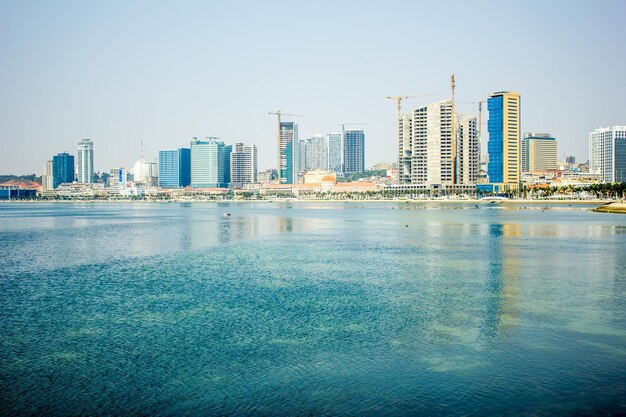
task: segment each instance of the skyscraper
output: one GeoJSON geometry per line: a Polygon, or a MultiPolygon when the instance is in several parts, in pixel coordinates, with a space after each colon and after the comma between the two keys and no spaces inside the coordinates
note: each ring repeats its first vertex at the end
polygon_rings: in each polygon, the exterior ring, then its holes
{"type": "Polygon", "coordinates": [[[347,129],[344,134],[344,172],[347,173],[363,172],[365,169],[365,157],[364,153],[365,149],[365,136],[362,129],[347,129]]]}
{"type": "Polygon", "coordinates": [[[548,133],[525,133],[521,141],[520,166],[521,172],[538,173],[557,170],[557,140],[548,133]]]}
{"type": "Polygon", "coordinates": [[[328,148],[327,144],[326,139],[323,135],[315,135],[311,137],[309,142],[310,146],[310,151],[307,152],[307,155],[310,155],[310,166],[307,170],[321,169],[328,170],[328,148]]]}
{"type": "Polygon", "coordinates": [[[49,159],[44,166],[44,169],[42,175],[42,191],[45,191],[54,189],[53,166],[53,161],[49,159]]]}
{"type": "Polygon", "coordinates": [[[476,118],[458,114],[455,118],[456,127],[455,131],[456,139],[456,167],[453,166],[452,125],[452,100],[444,100],[414,109],[410,114],[401,115],[399,120],[398,133],[399,137],[398,146],[399,182],[409,184],[446,185],[470,185],[476,183],[479,172],[479,145],[476,118]]]}
{"type": "Polygon", "coordinates": [[[293,184],[298,182],[298,170],[296,157],[298,136],[298,125],[294,122],[280,122],[279,162],[278,170],[279,180],[280,183],[293,184]]]}
{"type": "Polygon", "coordinates": [[[468,185],[475,184],[478,180],[480,169],[480,146],[477,121],[476,117],[459,114],[455,112],[457,144],[456,150],[457,154],[456,163],[456,184],[468,185]]]}
{"type": "Polygon", "coordinates": [[[341,144],[342,138],[340,133],[329,133],[327,136],[328,162],[328,169],[337,173],[342,172],[342,153],[341,144]]]}
{"type": "Polygon", "coordinates": [[[519,189],[520,180],[520,140],[521,110],[520,93],[503,91],[494,93],[488,97],[488,108],[489,112],[488,127],[489,136],[488,147],[489,161],[488,170],[489,180],[493,187],[493,192],[506,192],[519,189]]]}
{"type": "Polygon", "coordinates": [[[599,128],[589,133],[589,149],[590,157],[589,161],[591,173],[597,174],[602,182],[626,182],[626,125],[599,128]]]}
{"type": "Polygon", "coordinates": [[[256,182],[257,168],[257,149],[255,145],[246,146],[242,143],[236,143],[234,151],[230,155],[230,162],[231,182],[235,188],[240,188],[247,184],[251,184],[256,182]]]}
{"type": "Polygon", "coordinates": [[[177,149],[163,150],[159,151],[158,176],[158,181],[159,187],[166,188],[182,188],[188,186],[191,181],[191,152],[189,148],[181,148],[177,149]]]}
{"type": "Polygon", "coordinates": [[[219,138],[207,138],[207,141],[202,141],[195,138],[191,142],[191,186],[194,188],[220,188],[229,186],[230,178],[230,158],[231,146],[225,146],[223,142],[216,140],[219,138]]]}
{"type": "Polygon", "coordinates": [[[66,152],[57,154],[53,158],[53,165],[52,169],[53,175],[53,188],[56,189],[60,184],[67,183],[72,183],[74,180],[74,156],[70,155],[66,152]]]}
{"type": "Polygon", "coordinates": [[[93,183],[94,173],[94,163],[93,142],[89,139],[82,139],[78,144],[76,165],[77,181],[80,183],[93,183]]]}

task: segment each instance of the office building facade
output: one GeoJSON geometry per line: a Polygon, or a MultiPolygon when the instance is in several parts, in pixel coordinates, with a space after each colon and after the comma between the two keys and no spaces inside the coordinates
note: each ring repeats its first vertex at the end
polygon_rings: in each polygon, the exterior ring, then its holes
{"type": "Polygon", "coordinates": [[[297,161],[298,149],[298,125],[294,122],[281,122],[279,126],[278,173],[280,183],[289,184],[294,184],[298,182],[298,173],[299,169],[297,161]]]}
{"type": "Polygon", "coordinates": [[[521,172],[536,174],[548,171],[554,171],[558,169],[557,158],[557,140],[548,133],[536,133],[524,133],[520,146],[520,166],[521,172]]]}
{"type": "Polygon", "coordinates": [[[189,148],[179,148],[175,149],[163,150],[159,151],[158,176],[158,185],[162,188],[181,188],[189,186],[191,181],[191,152],[189,148]]]}
{"type": "Polygon", "coordinates": [[[329,133],[326,137],[327,142],[328,162],[328,170],[333,171],[339,173],[343,172],[342,167],[342,135],[339,133],[329,133]]]}
{"type": "Polygon", "coordinates": [[[626,124],[620,126],[604,127],[596,129],[589,133],[589,169],[590,173],[598,175],[601,182],[626,182],[626,124]]]}
{"type": "Polygon", "coordinates": [[[242,143],[235,143],[233,152],[230,155],[230,168],[231,184],[236,188],[240,188],[247,184],[252,184],[257,182],[257,173],[258,169],[257,154],[257,147],[254,145],[247,146],[242,143]]]}
{"type": "Polygon", "coordinates": [[[53,180],[53,188],[55,189],[61,184],[74,182],[75,177],[75,173],[74,156],[70,155],[66,152],[57,154],[53,158],[52,168],[53,180]]]}
{"type": "Polygon", "coordinates": [[[83,139],[78,143],[76,165],[76,172],[77,182],[86,184],[93,183],[94,177],[94,157],[93,142],[89,139],[83,139]]]}
{"type": "Polygon", "coordinates": [[[216,138],[208,138],[204,141],[196,139],[191,141],[191,187],[196,188],[225,188],[229,186],[230,180],[230,154],[232,150],[232,146],[226,146],[216,138]]]}
{"type": "Polygon", "coordinates": [[[488,146],[489,161],[488,170],[489,181],[493,186],[493,192],[505,192],[517,190],[521,181],[520,162],[520,142],[521,108],[520,93],[503,91],[494,93],[488,97],[488,109],[489,113],[488,126],[489,137],[488,146]]]}
{"type": "Polygon", "coordinates": [[[362,172],[365,170],[365,137],[363,129],[349,129],[344,132],[343,154],[344,168],[344,172],[349,174],[353,173],[362,172]]]}
{"type": "Polygon", "coordinates": [[[115,195],[125,195],[127,191],[127,170],[122,167],[117,168],[110,169],[109,184],[109,193],[115,195]]]}

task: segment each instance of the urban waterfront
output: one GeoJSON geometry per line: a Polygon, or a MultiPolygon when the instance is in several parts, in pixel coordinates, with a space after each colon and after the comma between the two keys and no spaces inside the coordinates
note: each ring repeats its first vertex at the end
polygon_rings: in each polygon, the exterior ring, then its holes
{"type": "Polygon", "coordinates": [[[626,217],[589,211],[597,205],[532,204],[300,202],[258,203],[201,202],[193,203],[18,203],[0,204],[0,407],[2,415],[524,415],[626,414],[626,217]]]}

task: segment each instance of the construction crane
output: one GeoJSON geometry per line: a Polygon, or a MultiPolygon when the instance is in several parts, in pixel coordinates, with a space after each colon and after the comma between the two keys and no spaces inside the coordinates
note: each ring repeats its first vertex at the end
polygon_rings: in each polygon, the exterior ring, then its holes
{"type": "Polygon", "coordinates": [[[277,168],[279,179],[280,175],[281,147],[281,137],[280,130],[281,118],[282,116],[299,117],[304,117],[303,115],[295,114],[290,114],[284,113],[279,110],[276,112],[268,112],[268,115],[277,115],[277,168]]]}
{"type": "Polygon", "coordinates": [[[478,135],[479,143],[481,143],[482,137],[482,105],[487,102],[483,100],[479,101],[458,102],[460,103],[458,104],[478,104],[478,135]]]}
{"type": "Polygon", "coordinates": [[[397,100],[398,119],[400,119],[401,115],[401,106],[402,100],[406,99],[422,97],[433,96],[442,95],[439,93],[427,93],[429,94],[425,94],[406,96],[387,96],[386,99],[389,100],[397,100]]]}
{"type": "Polygon", "coordinates": [[[457,157],[456,153],[457,143],[457,139],[455,133],[455,109],[454,105],[455,103],[454,99],[455,85],[455,76],[453,73],[450,78],[451,82],[451,128],[452,160],[452,186],[456,185],[457,167],[457,157]]]}

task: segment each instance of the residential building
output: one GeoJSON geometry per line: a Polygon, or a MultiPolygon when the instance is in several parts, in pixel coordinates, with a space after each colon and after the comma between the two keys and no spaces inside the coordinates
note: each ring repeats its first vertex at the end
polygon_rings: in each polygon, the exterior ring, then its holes
{"type": "Polygon", "coordinates": [[[626,124],[621,126],[603,127],[597,129],[589,133],[589,152],[590,156],[589,165],[589,172],[598,175],[601,182],[626,182],[626,124]]]}
{"type": "Polygon", "coordinates": [[[521,172],[526,172],[534,174],[549,171],[557,170],[558,166],[557,161],[557,140],[548,133],[524,133],[523,137],[521,141],[520,166],[521,172]]]}
{"type": "Polygon", "coordinates": [[[74,156],[70,155],[66,152],[63,152],[58,154],[53,157],[52,171],[53,179],[53,188],[56,189],[60,184],[67,183],[73,183],[75,176],[74,156]]]}
{"type": "Polygon", "coordinates": [[[479,127],[477,123],[476,117],[459,114],[455,113],[457,145],[456,150],[456,177],[455,184],[465,185],[476,184],[478,181],[480,170],[480,150],[479,127]]]}
{"type": "Polygon", "coordinates": [[[363,172],[365,169],[365,137],[363,129],[349,129],[344,132],[343,154],[344,168],[344,172],[348,174],[358,172],[363,172]]]}
{"type": "Polygon", "coordinates": [[[241,188],[246,184],[252,184],[257,182],[257,171],[258,167],[257,158],[257,147],[254,145],[247,146],[242,143],[236,143],[234,150],[230,155],[230,180],[235,188],[241,188]]]}
{"type": "Polygon", "coordinates": [[[278,155],[279,153],[278,163],[279,183],[294,184],[298,182],[298,176],[299,168],[297,165],[298,160],[297,155],[298,149],[298,125],[294,122],[280,122],[279,144],[278,155]]]}
{"type": "Polygon", "coordinates": [[[324,135],[318,135],[320,134],[312,136],[309,140],[309,147],[307,150],[307,159],[309,162],[309,166],[307,170],[321,169],[326,170],[328,169],[328,147],[326,139],[324,135]]]}
{"type": "Polygon", "coordinates": [[[191,187],[196,188],[225,188],[229,186],[230,180],[230,154],[232,150],[232,146],[226,146],[216,138],[208,138],[204,142],[195,138],[191,142],[191,187]]]}
{"type": "Polygon", "coordinates": [[[399,120],[398,167],[399,182],[403,184],[423,184],[436,186],[443,185],[450,186],[475,184],[478,180],[480,161],[480,154],[477,124],[475,117],[458,114],[455,118],[456,127],[455,131],[456,141],[456,146],[453,151],[452,132],[452,100],[443,100],[414,109],[410,114],[401,115],[399,120]],[[455,151],[456,167],[453,157],[455,151]]]}
{"type": "Polygon", "coordinates": [[[175,149],[163,150],[159,151],[158,176],[158,185],[162,188],[181,188],[189,186],[191,181],[191,151],[188,147],[175,149]]]}
{"type": "Polygon", "coordinates": [[[77,182],[87,184],[93,183],[94,175],[94,157],[93,142],[89,139],[82,139],[78,144],[76,166],[76,172],[77,182]]]}
{"type": "Polygon", "coordinates": [[[488,126],[489,137],[488,146],[489,160],[488,171],[489,181],[492,187],[491,192],[507,192],[519,189],[520,179],[520,142],[521,108],[520,93],[503,91],[491,94],[488,99],[488,109],[489,113],[488,126]]]}
{"type": "Polygon", "coordinates": [[[328,169],[337,173],[342,173],[342,137],[341,133],[329,133],[326,137],[327,142],[328,162],[328,169]]]}
{"type": "Polygon", "coordinates": [[[49,159],[44,166],[44,169],[42,175],[42,191],[46,191],[54,189],[53,166],[53,161],[49,159]]]}

